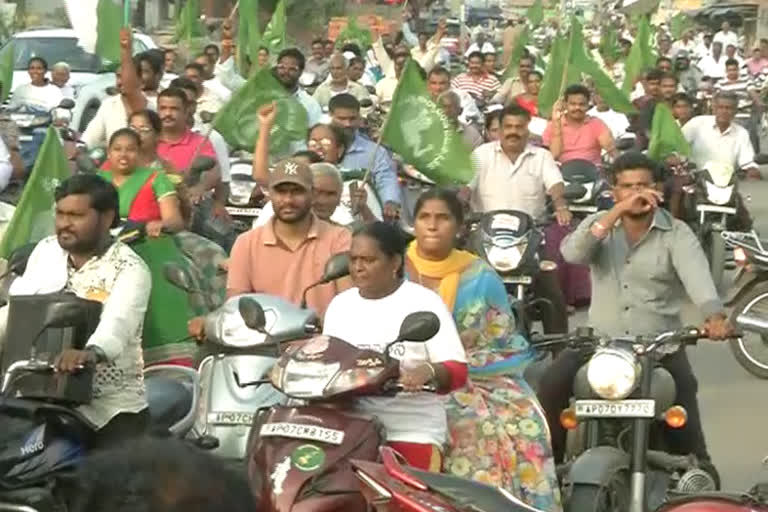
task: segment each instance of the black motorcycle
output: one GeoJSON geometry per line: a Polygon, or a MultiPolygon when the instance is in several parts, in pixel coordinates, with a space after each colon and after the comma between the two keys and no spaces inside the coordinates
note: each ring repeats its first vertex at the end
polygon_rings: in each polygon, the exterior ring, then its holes
{"type": "Polygon", "coordinates": [[[614,511],[645,512],[656,509],[670,494],[713,491],[717,488],[715,476],[703,469],[694,455],[672,455],[666,451],[662,427],[681,428],[686,424],[687,414],[684,408],[675,404],[676,386],[672,375],[657,362],[667,349],[675,350],[684,344],[694,344],[705,335],[695,328],[687,328],[650,337],[601,338],[590,328],[581,328],[566,337],[548,336],[534,337],[534,344],[538,350],[554,346],[567,346],[589,356],[588,362],[581,367],[574,379],[572,405],[561,413],[560,422],[569,432],[565,464],[558,469],[563,479],[566,511],[581,512],[610,512],[614,511]]]}
{"type": "Polygon", "coordinates": [[[585,160],[572,160],[562,164],[561,170],[565,186],[565,198],[568,204],[568,208],[576,219],[580,220],[600,210],[610,208],[612,201],[609,183],[604,179],[595,163],[585,160]]]}

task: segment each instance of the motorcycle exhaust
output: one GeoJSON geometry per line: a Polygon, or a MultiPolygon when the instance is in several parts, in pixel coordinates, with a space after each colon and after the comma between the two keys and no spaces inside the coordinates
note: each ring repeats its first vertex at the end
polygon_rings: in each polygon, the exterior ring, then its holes
{"type": "Polygon", "coordinates": [[[737,325],[747,331],[757,332],[762,335],[768,335],[768,319],[764,319],[747,313],[742,313],[737,316],[736,321],[737,325]]]}

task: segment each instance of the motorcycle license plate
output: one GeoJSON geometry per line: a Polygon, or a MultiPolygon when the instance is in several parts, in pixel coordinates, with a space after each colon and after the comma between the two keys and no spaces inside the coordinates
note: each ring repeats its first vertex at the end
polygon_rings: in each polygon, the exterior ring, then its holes
{"type": "Polygon", "coordinates": [[[208,424],[227,425],[239,425],[252,426],[254,418],[254,413],[240,412],[213,412],[208,414],[208,424]]]}
{"type": "Polygon", "coordinates": [[[248,216],[257,217],[261,214],[262,208],[248,208],[230,207],[226,207],[226,211],[233,216],[248,216]]]}
{"type": "Polygon", "coordinates": [[[532,277],[528,276],[515,276],[513,277],[504,277],[503,280],[504,283],[515,284],[532,284],[532,277]]]}
{"type": "Polygon", "coordinates": [[[309,440],[337,445],[341,445],[344,439],[345,433],[343,431],[310,425],[281,422],[282,423],[269,423],[265,424],[261,427],[260,434],[263,437],[275,437],[275,436],[309,440]]]}
{"type": "Polygon", "coordinates": [[[21,142],[29,142],[33,141],[34,137],[31,135],[19,135],[18,137],[18,141],[21,142]]]}
{"type": "Polygon", "coordinates": [[[604,400],[577,400],[575,403],[575,413],[577,417],[582,418],[653,418],[655,415],[655,400],[651,399],[629,399],[612,401],[604,400]]]}

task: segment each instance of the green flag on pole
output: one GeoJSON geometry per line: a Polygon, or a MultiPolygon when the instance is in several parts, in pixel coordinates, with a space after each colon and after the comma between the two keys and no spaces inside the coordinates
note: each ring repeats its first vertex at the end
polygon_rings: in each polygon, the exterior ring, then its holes
{"type": "Polygon", "coordinates": [[[179,12],[176,22],[175,40],[178,42],[185,41],[189,42],[193,39],[199,38],[203,36],[204,32],[200,17],[201,12],[200,7],[199,0],[186,0],[186,2],[179,12]]]}
{"type": "Polygon", "coordinates": [[[527,45],[528,45],[530,37],[530,30],[527,24],[517,40],[516,44],[512,51],[504,73],[500,79],[502,83],[509,79],[514,77],[518,70],[519,66],[519,62],[527,45]]]}
{"type": "Polygon", "coordinates": [[[285,153],[289,148],[291,142],[305,140],[308,128],[308,117],[305,109],[293,96],[288,94],[268,68],[260,71],[248,80],[244,86],[234,94],[230,100],[218,113],[213,123],[215,129],[220,132],[227,142],[236,149],[252,152],[258,135],[258,108],[273,101],[277,101],[277,119],[270,136],[270,151],[277,154],[285,153]]]}
{"type": "Polygon", "coordinates": [[[238,43],[237,48],[238,68],[244,77],[248,68],[246,57],[249,57],[251,62],[251,74],[258,70],[258,53],[261,43],[261,37],[259,25],[259,0],[241,0],[238,8],[239,14],[238,43]]]}
{"type": "Polygon", "coordinates": [[[123,25],[123,18],[124,14],[121,4],[114,0],[99,0],[97,7],[97,36],[95,52],[101,58],[114,64],[119,64],[120,60],[120,44],[119,33],[120,29],[123,25]]]}
{"type": "Polygon", "coordinates": [[[0,102],[5,101],[8,97],[13,87],[13,77],[15,57],[15,52],[14,43],[10,42],[4,49],[0,57],[0,84],[2,92],[2,97],[0,98],[0,102]]]}
{"type": "Polygon", "coordinates": [[[655,67],[655,56],[651,47],[651,28],[647,16],[642,16],[638,28],[637,34],[629,54],[625,63],[625,78],[622,89],[628,93],[632,91],[637,80],[645,70],[655,67]]]}
{"type": "Polygon", "coordinates": [[[544,16],[544,12],[542,2],[542,0],[535,0],[534,4],[527,9],[526,15],[527,19],[531,26],[538,27],[543,22],[544,16]]]}
{"type": "Polygon", "coordinates": [[[20,199],[0,244],[0,258],[8,258],[14,249],[30,243],[36,242],[54,233],[54,222],[55,204],[54,193],[57,186],[72,174],[55,128],[51,126],[48,130],[29,179],[24,188],[20,199]]]}
{"type": "Polygon", "coordinates": [[[648,157],[657,161],[661,161],[671,154],[676,153],[683,156],[689,157],[691,153],[691,149],[671,111],[667,105],[663,103],[658,103],[654,109],[649,145],[647,153],[648,157]]]}
{"type": "Polygon", "coordinates": [[[381,142],[403,157],[404,161],[440,185],[457,184],[466,184],[473,178],[473,171],[470,157],[471,151],[441,109],[431,98],[418,70],[418,66],[413,60],[409,60],[406,65],[394,94],[388,117],[382,130],[381,142]]]}
{"type": "Polygon", "coordinates": [[[548,63],[542,81],[542,83],[538,97],[538,108],[539,112],[542,117],[549,117],[553,106],[563,92],[563,85],[567,80],[563,79],[567,71],[566,67],[570,51],[570,36],[568,37],[557,37],[554,41],[548,63]]]}
{"type": "Polygon", "coordinates": [[[272,17],[262,36],[263,44],[270,50],[270,54],[278,54],[286,45],[286,40],[287,20],[285,0],[279,0],[272,17]]]}
{"type": "Polygon", "coordinates": [[[353,16],[349,19],[348,24],[341,32],[336,39],[336,47],[341,48],[344,44],[351,43],[355,43],[364,51],[372,46],[373,40],[370,30],[361,28],[357,22],[357,18],[353,16]]]}

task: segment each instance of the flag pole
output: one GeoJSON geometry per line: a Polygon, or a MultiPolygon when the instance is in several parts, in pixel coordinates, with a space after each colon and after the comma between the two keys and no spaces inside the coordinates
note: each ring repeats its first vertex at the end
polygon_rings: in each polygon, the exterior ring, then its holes
{"type": "Polygon", "coordinates": [[[123,27],[131,27],[131,0],[124,0],[123,5],[123,27]]]}

